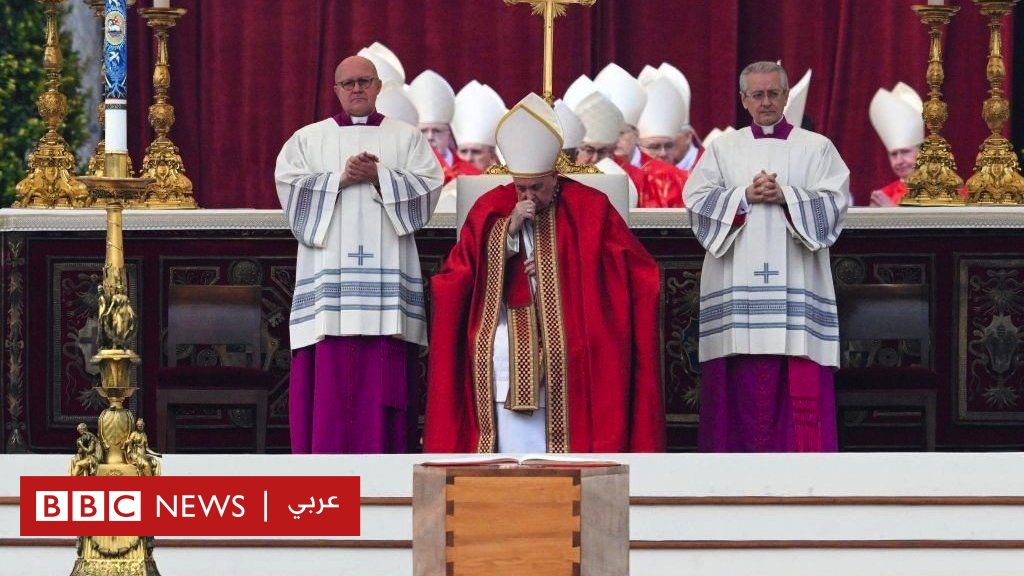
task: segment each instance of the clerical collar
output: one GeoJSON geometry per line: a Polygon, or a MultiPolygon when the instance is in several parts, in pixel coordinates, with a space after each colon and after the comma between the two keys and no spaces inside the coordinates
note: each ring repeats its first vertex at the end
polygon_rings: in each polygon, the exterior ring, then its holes
{"type": "Polygon", "coordinates": [[[756,123],[752,123],[751,128],[754,139],[767,138],[772,138],[786,140],[794,127],[782,116],[778,122],[770,126],[762,126],[756,123]]]}
{"type": "Polygon", "coordinates": [[[364,124],[368,126],[380,126],[384,118],[379,112],[375,111],[370,115],[366,117],[352,117],[343,111],[332,117],[338,125],[344,127],[364,124]],[[361,119],[366,121],[360,122],[361,119]]]}

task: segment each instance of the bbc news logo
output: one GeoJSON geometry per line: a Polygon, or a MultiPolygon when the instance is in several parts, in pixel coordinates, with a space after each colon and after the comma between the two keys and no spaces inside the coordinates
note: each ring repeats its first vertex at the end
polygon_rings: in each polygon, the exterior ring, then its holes
{"type": "Polygon", "coordinates": [[[128,522],[141,521],[141,509],[142,491],[38,491],[35,495],[36,506],[35,511],[35,520],[41,522],[66,522],[70,520],[74,522],[128,522]]]}
{"type": "Polygon", "coordinates": [[[21,536],[96,536],[132,534],[162,536],[359,536],[359,478],[350,476],[239,477],[208,476],[196,477],[21,477],[21,536]]]}

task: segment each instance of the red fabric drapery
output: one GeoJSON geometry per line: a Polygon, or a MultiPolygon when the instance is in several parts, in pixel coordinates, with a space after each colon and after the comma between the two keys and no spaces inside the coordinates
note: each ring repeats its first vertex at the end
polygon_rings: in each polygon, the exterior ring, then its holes
{"type": "MultiPolygon", "coordinates": [[[[172,0],[173,5],[190,10],[171,33],[172,99],[178,119],[170,135],[179,146],[201,207],[278,207],[272,181],[274,161],[281,145],[297,127],[335,113],[338,105],[331,91],[334,66],[343,57],[378,39],[400,56],[409,81],[428,67],[446,77],[457,90],[473,78],[494,86],[509,104],[540,88],[542,37],[540,21],[526,5],[506,6],[502,0],[286,0],[172,0]]],[[[738,105],[736,77],[743,65],[755,60],[782,60],[794,82],[810,67],[814,73],[806,113],[816,130],[832,139],[851,168],[857,204],[865,205],[869,191],[893,180],[883,148],[868,120],[867,106],[877,88],[905,81],[926,97],[925,72],[928,48],[927,32],[911,9],[914,0],[694,0],[601,0],[591,8],[572,7],[556,21],[555,90],[558,95],[580,74],[593,75],[613,60],[635,75],[647,64],[673,63],[687,75],[693,90],[691,122],[700,135],[715,127],[749,125],[749,116],[738,105]]],[[[951,109],[944,135],[951,141],[962,177],[970,175],[978,146],[988,132],[979,115],[988,87],[984,72],[988,38],[987,21],[972,2],[964,2],[944,40],[946,72],[945,97],[951,109]]],[[[151,34],[133,9],[130,55],[129,99],[130,149],[139,166],[143,150],[152,137],[145,115],[151,100],[151,34]]],[[[1010,71],[1012,22],[1004,21],[1004,56],[1010,71]]],[[[1009,99],[1009,77],[1003,86],[1009,99]]]]}

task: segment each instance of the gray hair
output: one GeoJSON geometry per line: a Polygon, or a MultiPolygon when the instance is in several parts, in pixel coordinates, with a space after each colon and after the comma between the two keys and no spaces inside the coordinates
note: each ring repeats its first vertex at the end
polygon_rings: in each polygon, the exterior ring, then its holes
{"type": "Polygon", "coordinates": [[[782,89],[788,92],[789,88],[788,77],[783,67],[779,63],[768,61],[759,61],[748,65],[742,71],[739,76],[739,88],[742,93],[746,93],[747,83],[747,76],[752,73],[771,73],[778,72],[780,75],[782,89]]]}

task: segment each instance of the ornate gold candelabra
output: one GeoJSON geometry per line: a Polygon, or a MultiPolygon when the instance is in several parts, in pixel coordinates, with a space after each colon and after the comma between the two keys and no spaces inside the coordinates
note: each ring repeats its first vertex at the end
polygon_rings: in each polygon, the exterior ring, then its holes
{"type": "Polygon", "coordinates": [[[146,191],[144,206],[150,208],[173,209],[197,208],[192,192],[192,183],[184,174],[185,170],[178,148],[167,135],[175,121],[174,108],[169,102],[168,90],[171,82],[167,43],[170,30],[187,11],[180,8],[142,8],[139,12],[154,31],[155,58],[153,80],[155,102],[149,107],[149,120],[157,136],[146,149],[142,168],[143,176],[155,180],[146,191]]]}
{"type": "Polygon", "coordinates": [[[74,176],[75,159],[66,142],[57,130],[67,113],[67,99],[59,90],[63,59],[59,41],[57,10],[59,5],[66,0],[38,0],[45,8],[47,18],[46,35],[43,63],[47,73],[46,90],[37,100],[38,111],[48,129],[28,158],[28,175],[16,185],[16,200],[13,207],[32,208],[70,208],[86,206],[90,198],[85,185],[74,176]]]}
{"type": "MultiPolygon", "coordinates": [[[[104,200],[107,217],[106,251],[103,278],[99,293],[100,351],[91,360],[100,365],[101,382],[97,392],[110,403],[98,418],[98,435],[93,435],[84,423],[79,425],[78,450],[69,467],[72,475],[123,476],[160,475],[159,455],[149,449],[148,440],[141,424],[124,404],[137,389],[131,384],[130,371],[141,359],[130,349],[130,341],[137,328],[137,320],[130,301],[125,272],[122,227],[123,205],[142,198],[152,179],[126,177],[123,173],[124,161],[107,154],[105,171],[109,174],[103,177],[82,177],[92,195],[104,200]]],[[[135,536],[83,536],[78,539],[78,555],[71,576],[158,576],[159,572],[152,557],[153,537],[135,536]]]]}
{"type": "MultiPolygon", "coordinates": [[[[96,145],[88,163],[86,175],[104,177],[105,165],[105,141],[102,137],[96,145]]],[[[94,13],[101,23],[101,30],[105,11],[105,0],[82,0],[93,9],[94,13]]],[[[105,121],[104,102],[100,101],[97,107],[97,115],[102,134],[105,121]]],[[[101,57],[99,70],[100,86],[104,85],[104,65],[101,57]]],[[[126,157],[128,164],[128,174],[133,173],[131,157],[126,157]]],[[[126,0],[129,7],[135,5],[135,0],[126,0]]],[[[102,207],[99,203],[93,206],[102,207]]],[[[93,198],[94,203],[97,198],[93,198]]]]}
{"type": "Polygon", "coordinates": [[[959,6],[942,6],[919,5],[911,7],[921,18],[923,23],[929,26],[930,54],[926,77],[929,88],[929,99],[924,105],[923,115],[929,134],[922,144],[915,163],[915,170],[906,179],[908,191],[899,205],[924,206],[962,205],[965,201],[958,193],[964,183],[957,173],[957,166],[949,144],[941,134],[941,130],[948,118],[948,107],[942,99],[941,87],[944,81],[941,38],[941,26],[945,26],[959,9],[959,6]]]}
{"type": "Polygon", "coordinates": [[[1002,86],[1006,73],[1001,53],[1001,18],[1010,12],[1017,0],[974,0],[981,8],[982,14],[989,16],[990,41],[986,75],[991,87],[989,98],[984,102],[982,116],[991,132],[982,144],[977,159],[974,174],[968,179],[967,186],[969,193],[968,202],[972,204],[991,205],[1024,204],[1024,182],[1016,155],[1009,140],[1001,135],[1001,130],[1009,118],[1011,104],[1002,96],[1002,86]]]}

